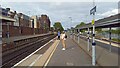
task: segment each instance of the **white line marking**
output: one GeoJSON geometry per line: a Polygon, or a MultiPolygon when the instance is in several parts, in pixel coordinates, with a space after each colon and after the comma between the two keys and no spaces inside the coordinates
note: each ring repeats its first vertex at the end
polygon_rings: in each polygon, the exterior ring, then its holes
{"type": "Polygon", "coordinates": [[[59,43],[60,42],[58,42],[55,47],[48,59],[45,64],[43,68],[45,68],[48,64],[50,60],[56,49],[59,43]]]}
{"type": "Polygon", "coordinates": [[[17,63],[12,67],[10,68],[15,68],[13,67],[17,66],[24,61],[30,57],[38,51],[44,47],[48,44],[53,41],[53,39],[57,38],[56,37],[52,39],[44,45],[42,46],[38,49],[23,59],[19,62],[17,63]]]}
{"type": "Polygon", "coordinates": [[[75,65],[71,62],[67,62],[66,65],[68,66],[72,66],[75,65]]]}
{"type": "Polygon", "coordinates": [[[29,65],[30,67],[27,68],[31,68],[32,65],[33,66],[36,62],[42,55],[42,54],[38,56],[37,59],[36,59],[29,65]]]}
{"type": "MultiPolygon", "coordinates": [[[[107,44],[108,44],[110,43],[102,40],[96,39],[94,40],[107,44]]],[[[111,43],[111,45],[116,47],[120,48],[120,46],[117,45],[119,44],[111,43]]]]}

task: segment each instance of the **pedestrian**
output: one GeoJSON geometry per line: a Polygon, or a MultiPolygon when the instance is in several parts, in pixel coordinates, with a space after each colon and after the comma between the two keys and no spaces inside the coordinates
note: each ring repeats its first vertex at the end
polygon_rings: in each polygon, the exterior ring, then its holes
{"type": "Polygon", "coordinates": [[[64,31],[61,35],[61,39],[63,47],[62,50],[66,50],[66,37],[65,39],[66,35],[64,31]]]}
{"type": "Polygon", "coordinates": [[[58,40],[60,40],[60,31],[58,31],[58,40]]]}

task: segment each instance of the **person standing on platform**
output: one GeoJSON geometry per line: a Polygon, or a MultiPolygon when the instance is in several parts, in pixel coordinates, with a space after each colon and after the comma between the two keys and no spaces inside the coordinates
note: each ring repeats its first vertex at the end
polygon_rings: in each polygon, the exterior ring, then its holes
{"type": "Polygon", "coordinates": [[[66,35],[64,31],[61,35],[61,39],[63,47],[62,50],[66,50],[66,35]]]}
{"type": "Polygon", "coordinates": [[[58,40],[60,40],[60,31],[58,31],[58,40]]]}

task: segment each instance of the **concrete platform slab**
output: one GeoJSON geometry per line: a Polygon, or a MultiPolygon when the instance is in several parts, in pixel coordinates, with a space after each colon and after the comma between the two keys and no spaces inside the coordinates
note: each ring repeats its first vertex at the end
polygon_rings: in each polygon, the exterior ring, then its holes
{"type": "Polygon", "coordinates": [[[78,45],[69,38],[66,40],[66,43],[67,47],[65,51],[62,50],[62,43],[60,42],[55,52],[47,65],[48,66],[92,66],[91,63],[91,59],[78,45]]]}

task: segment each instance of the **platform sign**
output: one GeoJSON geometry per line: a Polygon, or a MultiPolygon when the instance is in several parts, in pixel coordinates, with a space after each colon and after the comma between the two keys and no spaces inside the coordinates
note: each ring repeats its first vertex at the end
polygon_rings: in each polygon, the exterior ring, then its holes
{"type": "Polygon", "coordinates": [[[95,21],[94,19],[93,19],[91,24],[94,25],[95,21]]]}
{"type": "Polygon", "coordinates": [[[96,10],[96,6],[94,7],[90,10],[90,15],[93,15],[91,14],[95,15],[96,10]]]}

